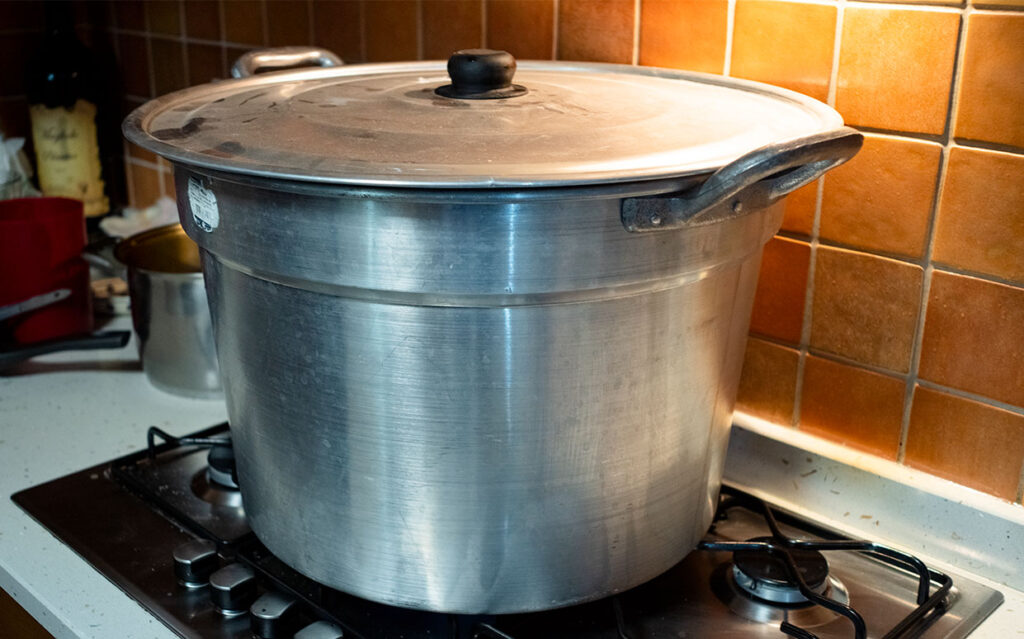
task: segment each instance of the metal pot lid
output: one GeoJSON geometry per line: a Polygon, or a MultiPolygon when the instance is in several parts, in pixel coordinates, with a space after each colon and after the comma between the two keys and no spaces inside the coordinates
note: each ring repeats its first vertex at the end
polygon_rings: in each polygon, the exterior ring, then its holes
{"type": "MultiPolygon", "coordinates": [[[[332,184],[451,188],[572,186],[680,177],[711,172],[758,147],[831,130],[843,124],[836,111],[809,97],[769,85],[697,73],[611,64],[528,61],[520,64],[516,76],[488,77],[495,69],[460,71],[456,60],[455,81],[450,80],[442,61],[408,63],[367,64],[271,73],[190,88],[153,100],[134,111],[123,124],[129,140],[179,163],[243,174],[332,184]]],[[[469,51],[455,55],[486,56],[495,52],[469,51]]]]}

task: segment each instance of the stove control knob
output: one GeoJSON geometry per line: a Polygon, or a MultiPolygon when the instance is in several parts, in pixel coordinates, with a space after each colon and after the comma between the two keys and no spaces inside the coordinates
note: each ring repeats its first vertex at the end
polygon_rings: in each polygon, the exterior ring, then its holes
{"type": "Polygon", "coordinates": [[[179,582],[187,588],[199,588],[207,585],[210,575],[218,568],[219,560],[214,542],[207,540],[194,540],[176,547],[173,552],[174,570],[179,582]]]}
{"type": "Polygon", "coordinates": [[[307,626],[294,635],[294,639],[343,639],[344,635],[341,628],[333,624],[326,621],[319,621],[307,626]]]}
{"type": "Polygon", "coordinates": [[[220,613],[228,618],[245,614],[256,597],[257,591],[257,585],[254,571],[248,566],[240,563],[232,563],[213,573],[210,577],[210,595],[213,604],[220,613]]]}
{"type": "Polygon", "coordinates": [[[298,607],[295,599],[284,594],[273,592],[267,592],[258,598],[250,608],[252,633],[259,639],[278,639],[286,637],[292,637],[296,626],[298,607]]]}

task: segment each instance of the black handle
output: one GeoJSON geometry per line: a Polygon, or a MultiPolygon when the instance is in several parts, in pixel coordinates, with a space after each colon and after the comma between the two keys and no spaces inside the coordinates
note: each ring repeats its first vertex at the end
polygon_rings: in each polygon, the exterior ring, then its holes
{"type": "Polygon", "coordinates": [[[624,227],[632,233],[674,229],[715,222],[767,207],[794,190],[816,179],[829,170],[847,161],[857,153],[863,142],[863,135],[848,126],[834,130],[759,148],[741,157],[717,171],[703,183],[689,191],[649,197],[625,198],[622,203],[621,218],[624,227]]]}
{"type": "Polygon", "coordinates": [[[57,339],[33,344],[10,350],[0,351],[0,370],[22,361],[39,355],[66,350],[88,350],[114,348],[122,348],[129,342],[131,331],[107,331],[79,337],[57,339]]]}
{"type": "Polygon", "coordinates": [[[448,60],[447,68],[451,83],[437,88],[434,92],[444,97],[463,99],[499,99],[519,96],[528,92],[527,88],[512,83],[517,64],[514,57],[509,52],[486,49],[468,49],[454,52],[448,60]]]}

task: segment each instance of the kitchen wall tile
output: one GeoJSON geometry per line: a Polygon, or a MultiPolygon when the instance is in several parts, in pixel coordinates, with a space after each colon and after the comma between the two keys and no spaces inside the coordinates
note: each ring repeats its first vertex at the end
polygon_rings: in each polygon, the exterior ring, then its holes
{"type": "Polygon", "coordinates": [[[644,65],[676,68],[713,73],[723,73],[727,33],[728,0],[645,0],[641,5],[639,64],[644,65]]]}
{"type": "Polygon", "coordinates": [[[775,237],[766,244],[763,253],[759,278],[754,300],[750,332],[794,343],[799,343],[802,327],[811,249],[807,243],[787,238],[775,237]]]}
{"type": "Polygon", "coordinates": [[[634,0],[560,0],[558,7],[558,58],[562,60],[630,63],[632,59],[635,4],[634,0]]]}
{"type": "Polygon", "coordinates": [[[124,142],[128,157],[139,159],[156,164],[158,156],[153,152],[126,141],[124,142]]]}
{"type": "Polygon", "coordinates": [[[144,31],[146,27],[145,7],[143,2],[116,1],[113,3],[114,9],[114,18],[117,28],[138,31],[144,31]]]}
{"type": "Polygon", "coordinates": [[[918,266],[859,252],[820,246],[816,257],[813,293],[810,346],[814,349],[842,356],[860,362],[899,372],[908,372],[920,304],[923,270],[918,266]]]}
{"type": "Polygon", "coordinates": [[[933,258],[936,262],[1024,283],[1024,156],[983,150],[956,147],[952,149],[937,218],[933,258]]]}
{"type": "Polygon", "coordinates": [[[781,86],[806,94],[823,101],[827,98],[833,55],[837,10],[835,6],[785,2],[774,0],[738,0],[736,6],[731,68],[731,75],[781,86]]]}
{"type": "Polygon", "coordinates": [[[818,182],[816,181],[789,193],[784,202],[784,215],[781,230],[808,236],[812,233],[817,202],[818,182]]]}
{"type": "Polygon", "coordinates": [[[416,0],[392,0],[387,2],[369,2],[364,5],[365,21],[366,52],[367,60],[371,62],[412,60],[417,58],[418,38],[416,0]]]}
{"type": "Polygon", "coordinates": [[[160,96],[187,86],[187,81],[185,75],[183,46],[181,42],[153,38],[150,43],[152,57],[154,88],[156,95],[160,96]]]}
{"type": "Polygon", "coordinates": [[[935,143],[907,139],[867,135],[863,149],[854,158],[825,176],[819,234],[823,239],[860,248],[914,257],[923,256],[933,204],[942,147],[935,143]]]}
{"type": "Polygon", "coordinates": [[[225,37],[228,42],[256,46],[265,46],[263,2],[259,0],[227,0],[221,3],[223,10],[225,37]]]}
{"type": "Polygon", "coordinates": [[[456,50],[481,47],[483,35],[482,22],[482,0],[424,0],[422,4],[424,49],[424,59],[446,59],[456,50]]]}
{"type": "Polygon", "coordinates": [[[314,2],[313,10],[314,44],[324,47],[339,55],[346,62],[364,62],[362,28],[363,3],[358,0],[338,0],[331,2],[314,2]]]}
{"type": "Polygon", "coordinates": [[[936,270],[932,278],[922,345],[919,376],[923,379],[1011,404],[1024,407],[1024,293],[1024,289],[936,270]]]}
{"type": "Polygon", "coordinates": [[[169,171],[160,171],[163,195],[172,199],[176,199],[176,194],[175,189],[173,172],[169,171]]]}
{"type": "Polygon", "coordinates": [[[292,0],[266,0],[266,8],[269,46],[282,46],[305,45],[310,41],[310,26],[309,5],[304,2],[296,2],[292,0]]]}
{"type": "Polygon", "coordinates": [[[969,15],[957,118],[954,129],[956,137],[979,140],[1024,147],[1024,84],[1021,73],[1024,68],[1024,14],[978,12],[969,15]]]}
{"type": "Polygon", "coordinates": [[[149,32],[166,35],[180,35],[181,31],[180,3],[176,0],[147,0],[144,4],[149,32]]]}
{"type": "Polygon", "coordinates": [[[121,35],[118,39],[120,74],[125,94],[142,97],[152,97],[150,86],[149,56],[145,39],[139,36],[127,35],[121,35]]]}
{"type": "Polygon", "coordinates": [[[970,0],[971,5],[978,8],[986,8],[1009,9],[1021,8],[1024,9],[1024,0],[970,0]]]}
{"type": "Polygon", "coordinates": [[[805,365],[799,425],[800,429],[885,458],[895,460],[897,456],[901,427],[905,389],[905,385],[902,380],[822,358],[808,355],[805,365]]]}
{"type": "Polygon", "coordinates": [[[938,391],[919,387],[915,389],[905,451],[905,462],[909,465],[1011,501],[1015,501],[1024,458],[1024,416],[938,391]]]}
{"type": "Polygon", "coordinates": [[[847,5],[844,17],[837,83],[836,108],[850,124],[878,128],[923,133],[939,134],[944,131],[951,86],[960,17],[958,13],[935,9],[899,8],[883,6],[847,5]]]}
{"type": "Polygon", "coordinates": [[[189,43],[186,47],[188,62],[188,74],[187,85],[192,86],[210,82],[216,79],[223,79],[227,77],[223,59],[223,51],[221,46],[189,43]]]}
{"type": "Polygon", "coordinates": [[[160,178],[159,173],[156,169],[129,162],[126,166],[131,187],[131,206],[138,209],[145,208],[155,203],[160,198],[160,178]]]}
{"type": "Polygon", "coordinates": [[[216,0],[185,0],[184,4],[186,36],[193,38],[198,38],[210,40],[221,40],[220,9],[216,0]]]}
{"type": "Polygon", "coordinates": [[[792,422],[797,381],[799,354],[796,350],[755,338],[748,338],[742,374],[738,393],[736,409],[772,422],[789,426],[792,422]]]}
{"type": "Polygon", "coordinates": [[[552,59],[555,5],[553,0],[486,0],[487,44],[489,48],[508,51],[519,59],[552,59]]]}

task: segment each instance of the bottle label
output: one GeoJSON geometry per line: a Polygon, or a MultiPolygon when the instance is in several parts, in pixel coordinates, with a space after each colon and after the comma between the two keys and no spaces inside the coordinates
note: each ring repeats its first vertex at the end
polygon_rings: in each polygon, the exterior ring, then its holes
{"type": "Polygon", "coordinates": [[[219,210],[216,197],[213,191],[203,186],[199,180],[190,177],[188,183],[188,195],[194,223],[206,232],[211,232],[219,226],[219,210]]]}
{"type": "Polygon", "coordinates": [[[41,190],[48,196],[62,196],[82,200],[86,217],[101,216],[110,210],[109,201],[104,192],[96,125],[96,106],[80,98],[71,109],[59,107],[52,109],[40,104],[30,106],[33,139],[37,160],[37,168],[41,190]]]}

